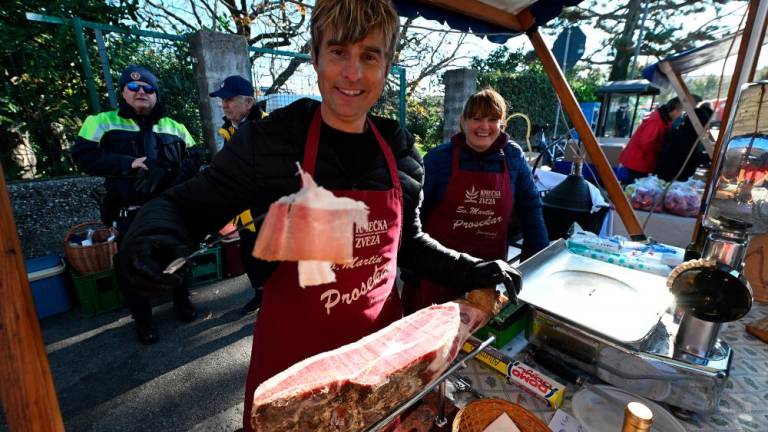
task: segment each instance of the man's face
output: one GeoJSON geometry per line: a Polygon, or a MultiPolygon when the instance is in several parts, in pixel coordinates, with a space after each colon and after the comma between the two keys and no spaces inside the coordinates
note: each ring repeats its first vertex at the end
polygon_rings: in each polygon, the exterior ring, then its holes
{"type": "Polygon", "coordinates": [[[157,102],[157,96],[156,89],[147,83],[140,81],[131,81],[123,87],[122,96],[138,115],[145,115],[151,112],[157,102]],[[151,89],[149,93],[145,89],[151,89]]]}
{"type": "Polygon", "coordinates": [[[363,131],[367,112],[377,101],[383,89],[388,71],[385,40],[381,32],[377,30],[371,32],[361,41],[354,43],[342,43],[330,39],[334,32],[330,28],[324,35],[313,64],[318,76],[318,85],[323,101],[321,107],[322,119],[332,127],[342,131],[358,133],[363,131]]]}
{"type": "Polygon", "coordinates": [[[681,109],[674,109],[676,110],[669,111],[669,115],[672,121],[674,121],[678,119],[683,113],[683,110],[681,109]]]}
{"type": "Polygon", "coordinates": [[[226,118],[234,123],[238,122],[248,115],[253,105],[253,102],[242,96],[236,96],[229,98],[221,98],[222,109],[226,118]]]}

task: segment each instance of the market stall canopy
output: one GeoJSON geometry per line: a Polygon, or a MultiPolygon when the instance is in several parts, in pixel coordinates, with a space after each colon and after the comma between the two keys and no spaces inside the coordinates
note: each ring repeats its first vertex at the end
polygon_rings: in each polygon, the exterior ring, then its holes
{"type": "Polygon", "coordinates": [[[741,42],[742,31],[738,33],[700,47],[690,49],[667,57],[654,64],[647,67],[642,71],[642,76],[653,83],[663,88],[669,87],[671,84],[667,76],[660,68],[660,64],[664,62],[668,62],[674,71],[681,75],[695,70],[710,63],[716,62],[726,58],[728,56],[736,56],[741,42]]]}
{"type": "Polygon", "coordinates": [[[578,5],[582,0],[393,0],[401,16],[411,18],[419,17],[444,23],[454,29],[464,32],[486,37],[493,42],[501,43],[518,34],[525,33],[530,40],[536,54],[561,101],[564,109],[584,143],[587,154],[592,161],[608,193],[628,231],[634,240],[642,241],[646,239],[639,221],[632,209],[605,155],[602,151],[557,61],[538,30],[539,26],[543,25],[560,14],[564,7],[578,5]]]}
{"type": "Polygon", "coordinates": [[[614,81],[599,87],[597,91],[598,95],[615,94],[649,95],[658,95],[661,91],[660,87],[644,79],[636,80],[614,81]]]}
{"type": "Polygon", "coordinates": [[[500,19],[496,22],[489,22],[483,12],[476,7],[462,7],[452,11],[447,3],[452,3],[438,0],[415,1],[411,0],[393,0],[400,16],[413,18],[418,17],[440,22],[449,26],[453,29],[486,37],[490,41],[498,44],[502,44],[512,37],[522,34],[525,29],[505,21],[503,17],[510,14],[515,15],[528,8],[535,18],[537,24],[542,25],[559,15],[563,7],[576,5],[583,0],[479,0],[475,2],[504,13],[497,15],[500,19]]]}

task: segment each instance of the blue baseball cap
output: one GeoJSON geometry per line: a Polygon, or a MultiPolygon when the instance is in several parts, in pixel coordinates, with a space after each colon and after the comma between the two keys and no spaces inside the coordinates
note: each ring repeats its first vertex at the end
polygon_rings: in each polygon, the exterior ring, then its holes
{"type": "Polygon", "coordinates": [[[122,73],[119,80],[118,85],[121,91],[128,82],[139,81],[149,84],[159,90],[158,87],[158,79],[150,70],[143,66],[135,65],[129,65],[122,73]]]}
{"type": "Polygon", "coordinates": [[[222,83],[219,89],[213,92],[209,93],[209,97],[214,97],[229,98],[240,95],[245,96],[254,96],[254,87],[248,80],[238,75],[234,75],[226,78],[222,83]]]}

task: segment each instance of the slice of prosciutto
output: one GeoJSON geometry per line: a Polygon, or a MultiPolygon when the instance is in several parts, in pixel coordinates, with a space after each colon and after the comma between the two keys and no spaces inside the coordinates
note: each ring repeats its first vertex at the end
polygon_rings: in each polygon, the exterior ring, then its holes
{"type": "Polygon", "coordinates": [[[381,419],[407,399],[415,394],[444,371],[455,358],[459,350],[470,334],[487,322],[489,314],[466,301],[460,300],[422,309],[393,323],[381,330],[350,344],[306,359],[262,383],[254,393],[251,423],[255,431],[359,431],[381,419]]]}
{"type": "Polygon", "coordinates": [[[299,168],[303,186],[298,192],[281,198],[271,205],[260,230],[252,252],[253,257],[269,261],[299,261],[300,286],[318,285],[335,281],[335,276],[331,268],[332,264],[343,264],[352,262],[354,258],[353,250],[354,224],[367,225],[368,208],[364,203],[344,197],[336,197],[328,190],[317,185],[310,175],[299,168]]]}

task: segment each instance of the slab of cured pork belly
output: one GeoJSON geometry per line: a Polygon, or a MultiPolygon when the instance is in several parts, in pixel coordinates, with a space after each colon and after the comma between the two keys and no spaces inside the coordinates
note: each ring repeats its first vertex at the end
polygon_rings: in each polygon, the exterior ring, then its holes
{"type": "Polygon", "coordinates": [[[252,253],[254,257],[269,261],[299,261],[300,286],[318,285],[335,281],[335,276],[331,268],[332,264],[343,264],[353,262],[354,224],[367,225],[368,208],[364,203],[344,197],[336,197],[328,190],[317,185],[309,174],[300,170],[303,186],[298,192],[281,198],[272,204],[259,231],[252,253]]]}
{"type": "Polygon", "coordinates": [[[262,383],[255,391],[251,421],[255,431],[360,431],[381,419],[400,404],[423,388],[445,370],[455,358],[459,350],[470,334],[487,322],[489,314],[465,301],[457,301],[429,307],[416,312],[393,323],[387,327],[358,341],[304,360],[262,383]]]}

